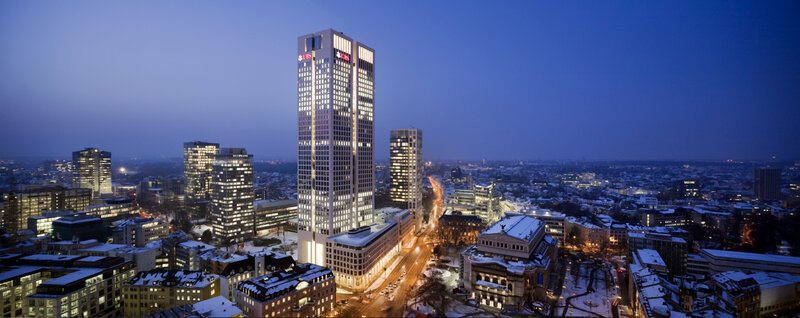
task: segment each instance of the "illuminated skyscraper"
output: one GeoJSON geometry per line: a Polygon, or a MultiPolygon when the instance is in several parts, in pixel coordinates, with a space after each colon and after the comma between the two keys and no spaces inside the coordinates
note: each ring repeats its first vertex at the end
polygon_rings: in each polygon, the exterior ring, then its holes
{"type": "Polygon", "coordinates": [[[417,220],[417,228],[421,225],[422,217],[421,213],[423,166],[422,161],[422,130],[411,128],[413,129],[400,129],[391,131],[390,138],[390,196],[392,201],[404,203],[408,209],[414,213],[417,220]]]}
{"type": "Polygon", "coordinates": [[[87,188],[92,190],[93,197],[97,198],[101,194],[112,193],[111,176],[111,153],[94,148],[86,148],[83,150],[73,152],[73,177],[72,188],[87,188]]]}
{"type": "Polygon", "coordinates": [[[247,153],[244,148],[221,148],[214,162],[210,188],[211,192],[211,215],[212,233],[224,243],[228,243],[232,240],[243,240],[253,236],[253,218],[254,214],[253,205],[254,200],[252,155],[247,153]]]}
{"type": "Polygon", "coordinates": [[[207,200],[210,195],[210,186],[212,178],[212,170],[215,158],[219,150],[219,144],[197,141],[192,142],[185,142],[183,146],[184,162],[185,195],[187,200],[207,200]]]}
{"type": "Polygon", "coordinates": [[[298,241],[298,258],[300,262],[309,262],[324,266],[324,243],[326,237],[373,223],[374,177],[373,121],[374,93],[374,50],[345,36],[340,32],[329,29],[298,37],[298,241]]]}

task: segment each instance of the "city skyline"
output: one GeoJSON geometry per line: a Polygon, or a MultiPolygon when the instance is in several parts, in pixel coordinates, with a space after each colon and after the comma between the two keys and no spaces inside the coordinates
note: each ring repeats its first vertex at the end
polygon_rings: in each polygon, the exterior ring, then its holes
{"type": "Polygon", "coordinates": [[[800,2],[608,2],[336,2],[190,1],[75,2],[0,2],[0,271],[1,317],[463,317],[800,317],[800,148],[795,146],[800,135],[800,2]]]}
{"type": "Polygon", "coordinates": [[[3,158],[32,157],[68,158],[72,150],[94,146],[114,153],[116,158],[180,158],[182,142],[193,139],[247,147],[256,159],[294,159],[294,95],[293,70],[284,64],[295,55],[290,41],[309,30],[333,28],[363,40],[382,52],[382,71],[376,74],[381,107],[375,114],[376,160],[388,159],[390,130],[411,127],[426,130],[426,159],[553,160],[765,160],[775,155],[780,161],[800,159],[799,149],[785,146],[800,137],[800,128],[792,120],[800,117],[798,84],[800,41],[795,36],[800,28],[796,3],[766,7],[748,3],[704,4],[688,3],[622,5],[612,4],[515,4],[498,8],[465,2],[462,9],[428,3],[398,5],[342,3],[339,7],[321,3],[305,4],[320,11],[311,13],[303,4],[249,4],[224,8],[217,4],[91,4],[76,2],[67,4],[1,3],[0,44],[14,49],[0,52],[0,66],[9,71],[0,74],[0,97],[8,122],[0,128],[3,158]],[[349,10],[360,14],[364,19],[346,19],[349,10]],[[517,65],[508,69],[494,65],[517,65]]]}

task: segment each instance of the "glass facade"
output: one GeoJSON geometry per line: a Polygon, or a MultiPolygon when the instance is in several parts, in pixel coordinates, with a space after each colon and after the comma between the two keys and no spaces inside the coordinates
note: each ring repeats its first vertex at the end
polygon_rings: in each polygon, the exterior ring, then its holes
{"type": "Polygon", "coordinates": [[[298,257],[301,262],[310,262],[324,266],[324,237],[373,223],[374,177],[373,123],[374,97],[374,50],[333,30],[326,30],[298,38],[298,225],[299,245],[298,257]]]}
{"type": "Polygon", "coordinates": [[[208,199],[210,194],[210,187],[212,176],[212,171],[215,158],[219,150],[219,144],[196,141],[194,142],[186,142],[183,147],[184,157],[184,165],[185,193],[187,200],[208,199]]]}
{"type": "Polygon", "coordinates": [[[97,198],[101,194],[112,193],[111,176],[111,153],[95,148],[86,148],[83,150],[73,152],[73,179],[72,188],[86,188],[91,189],[93,193],[93,197],[97,198]]]}
{"type": "Polygon", "coordinates": [[[211,186],[211,201],[212,205],[211,216],[212,230],[216,237],[226,244],[233,240],[244,240],[253,237],[254,215],[253,204],[254,200],[252,155],[247,153],[244,148],[222,148],[216,157],[213,167],[211,186]]]}
{"type": "Polygon", "coordinates": [[[415,213],[418,223],[422,220],[421,210],[423,169],[422,158],[422,131],[418,129],[400,129],[391,131],[390,140],[390,196],[392,201],[404,203],[409,210],[415,213]]]}

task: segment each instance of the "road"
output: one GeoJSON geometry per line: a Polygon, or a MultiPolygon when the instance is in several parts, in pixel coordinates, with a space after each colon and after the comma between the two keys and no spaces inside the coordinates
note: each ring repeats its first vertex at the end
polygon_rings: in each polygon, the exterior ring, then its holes
{"type": "Polygon", "coordinates": [[[430,182],[434,193],[433,207],[430,213],[429,222],[432,228],[436,227],[438,220],[444,210],[444,191],[442,186],[440,182],[433,176],[427,176],[430,182]]]}
{"type": "MultiPolygon", "coordinates": [[[[397,317],[401,316],[410,297],[410,292],[425,268],[428,261],[432,255],[433,247],[432,240],[426,236],[422,236],[417,239],[415,243],[411,248],[403,250],[400,256],[400,261],[396,267],[380,285],[379,287],[367,293],[343,294],[337,294],[337,300],[347,299],[350,305],[355,307],[360,316],[373,317],[379,317],[384,316],[397,317]],[[394,299],[390,302],[387,296],[383,296],[379,293],[384,290],[388,285],[397,281],[402,274],[404,268],[407,272],[406,277],[394,291],[394,299]],[[366,303],[354,300],[353,297],[357,297],[362,300],[366,300],[366,303]],[[389,304],[389,310],[385,311],[382,309],[389,304]]],[[[336,309],[341,310],[345,306],[341,306],[336,309]]]]}
{"type": "MultiPolygon", "coordinates": [[[[350,305],[355,307],[360,316],[369,317],[401,317],[406,308],[406,304],[411,298],[411,292],[425,269],[428,261],[432,256],[434,246],[432,236],[436,227],[436,221],[443,211],[444,199],[444,192],[440,182],[433,177],[429,177],[434,191],[435,198],[429,220],[412,247],[402,250],[399,262],[395,268],[382,283],[379,287],[367,293],[343,294],[337,294],[337,301],[347,299],[350,305]],[[397,281],[405,268],[407,272],[405,277],[393,293],[394,299],[389,302],[389,295],[379,295],[388,285],[397,281]],[[352,299],[355,297],[360,299],[357,301],[352,299]]],[[[346,307],[338,306],[337,311],[346,307]]]]}

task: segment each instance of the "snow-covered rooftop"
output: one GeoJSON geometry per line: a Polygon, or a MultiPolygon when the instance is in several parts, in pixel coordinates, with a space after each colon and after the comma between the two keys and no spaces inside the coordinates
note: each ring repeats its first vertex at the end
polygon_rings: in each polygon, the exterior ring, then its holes
{"type": "Polygon", "coordinates": [[[80,280],[84,280],[88,278],[102,273],[106,269],[102,268],[79,268],[73,272],[50,280],[41,284],[54,285],[66,285],[74,282],[80,280]]]}
{"type": "Polygon", "coordinates": [[[396,221],[392,220],[389,220],[385,223],[374,224],[368,227],[356,229],[328,237],[328,239],[334,241],[335,243],[353,247],[362,247],[368,245],[397,225],[396,221]]]}
{"type": "Polygon", "coordinates": [[[180,243],[178,245],[185,248],[191,249],[208,250],[215,249],[215,247],[198,241],[191,240],[187,240],[180,243]]]}
{"type": "Polygon", "coordinates": [[[32,255],[21,257],[22,260],[45,261],[71,261],[83,257],[79,255],[62,255],[40,254],[36,254],[32,255]]]}
{"type": "Polygon", "coordinates": [[[662,258],[656,250],[650,249],[638,249],[637,252],[640,261],[645,265],[656,266],[661,267],[665,267],[666,265],[662,258]]]}
{"type": "Polygon", "coordinates": [[[536,233],[544,227],[544,223],[530,216],[524,215],[514,215],[512,216],[507,216],[498,221],[482,232],[481,234],[498,234],[502,233],[527,242],[531,242],[534,238],[536,233]]]}
{"type": "Polygon", "coordinates": [[[528,211],[527,214],[530,215],[534,217],[541,217],[560,218],[564,218],[567,216],[566,215],[560,212],[550,211],[552,210],[546,209],[538,209],[540,210],[536,210],[528,211]]]}
{"type": "Polygon", "coordinates": [[[242,314],[242,310],[237,307],[229,300],[222,296],[219,296],[198,302],[192,305],[195,311],[196,311],[204,317],[233,317],[237,315],[242,314]]]}
{"type": "Polygon", "coordinates": [[[737,271],[727,271],[729,272],[724,272],[713,275],[712,278],[716,281],[723,284],[728,281],[742,281],[749,278],[753,279],[759,284],[762,291],[766,289],[783,286],[789,284],[800,284],[800,276],[796,276],[786,273],[775,273],[757,272],[749,274],[737,271]]]}
{"type": "Polygon", "coordinates": [[[218,275],[197,271],[168,270],[160,269],[155,269],[150,271],[140,272],[125,284],[131,286],[169,286],[188,287],[203,288],[212,283],[218,279],[218,275]]]}
{"type": "Polygon", "coordinates": [[[127,247],[130,245],[120,244],[111,244],[101,243],[97,245],[79,250],[81,251],[92,252],[107,252],[115,250],[121,248],[127,247]]]}
{"type": "Polygon", "coordinates": [[[292,293],[299,288],[302,281],[311,284],[318,278],[322,278],[320,281],[330,278],[333,279],[333,274],[330,269],[310,263],[305,263],[287,269],[282,271],[276,271],[270,274],[242,282],[236,287],[247,295],[261,302],[265,302],[292,293]]]}

